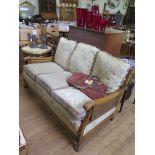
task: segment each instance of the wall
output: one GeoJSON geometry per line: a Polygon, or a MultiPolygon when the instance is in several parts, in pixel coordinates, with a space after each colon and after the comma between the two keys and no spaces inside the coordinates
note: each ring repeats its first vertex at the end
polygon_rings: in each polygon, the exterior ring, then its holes
{"type": "MultiPolygon", "coordinates": [[[[126,14],[127,6],[129,0],[120,0],[120,4],[119,7],[118,7],[115,9],[111,9],[107,7],[105,8],[109,11],[111,12],[109,13],[115,13],[119,11],[122,12],[120,13],[124,15],[126,14]]],[[[86,8],[90,8],[90,7],[92,4],[91,0],[79,0],[79,7],[86,8]]],[[[99,10],[101,14],[103,11],[104,5],[108,0],[94,0],[96,1],[92,3],[95,4],[99,5],[99,10]]],[[[38,0],[27,0],[28,1],[32,3],[32,4],[36,6],[35,14],[38,14],[39,12],[38,0]]],[[[20,4],[25,1],[27,1],[25,0],[19,0],[19,2],[20,4]]],[[[59,3],[59,0],[56,0],[58,6],[59,3]]]]}
{"type": "Polygon", "coordinates": [[[34,16],[35,15],[39,14],[39,7],[38,0],[19,0],[19,5],[24,2],[27,1],[32,3],[36,8],[34,12],[34,16]]]}
{"type": "MultiPolygon", "coordinates": [[[[127,6],[129,0],[120,0],[120,3],[118,7],[114,9],[110,9],[107,5],[106,10],[107,10],[111,13],[117,13],[118,11],[122,12],[120,13],[124,15],[126,14],[127,6]]],[[[79,7],[86,8],[90,8],[90,7],[92,4],[91,0],[79,0],[79,7]]],[[[99,5],[99,9],[100,13],[103,13],[104,4],[107,3],[108,0],[94,0],[96,1],[92,3],[95,4],[99,5]]]]}
{"type": "MultiPolygon", "coordinates": [[[[121,13],[121,14],[125,15],[127,10],[127,5],[129,0],[120,0],[120,2],[119,7],[118,7],[115,9],[111,9],[107,7],[106,6],[106,10],[107,10],[111,13],[117,13],[119,10],[121,13]]],[[[84,8],[90,8],[92,4],[91,0],[79,0],[79,7],[84,8]]],[[[95,4],[99,5],[99,9],[100,13],[103,13],[104,4],[107,3],[108,0],[94,0],[96,1],[92,3],[95,4]]],[[[57,5],[59,4],[59,0],[55,0],[57,1],[57,5]]]]}

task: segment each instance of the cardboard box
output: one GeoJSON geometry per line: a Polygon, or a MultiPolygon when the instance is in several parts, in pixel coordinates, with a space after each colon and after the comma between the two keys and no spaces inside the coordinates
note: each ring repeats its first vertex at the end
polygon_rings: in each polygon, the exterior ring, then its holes
{"type": "Polygon", "coordinates": [[[41,29],[42,25],[41,27],[41,24],[37,23],[33,23],[33,25],[37,27],[37,29],[41,29]]]}
{"type": "Polygon", "coordinates": [[[51,26],[49,27],[44,27],[42,30],[43,33],[49,33],[55,36],[59,36],[59,28],[55,26],[51,26]]]}
{"type": "MultiPolygon", "coordinates": [[[[33,30],[29,29],[20,28],[19,31],[19,37],[20,41],[24,41],[29,40],[28,35],[29,32],[31,35],[33,30]]],[[[37,33],[37,39],[39,39],[40,38],[41,30],[42,29],[36,29],[37,33]]]]}

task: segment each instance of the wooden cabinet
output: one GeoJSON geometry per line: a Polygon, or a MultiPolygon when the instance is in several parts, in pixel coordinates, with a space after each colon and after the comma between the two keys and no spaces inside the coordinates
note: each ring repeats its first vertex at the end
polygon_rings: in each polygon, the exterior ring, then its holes
{"type": "Polygon", "coordinates": [[[56,10],[56,0],[39,0],[39,4],[40,14],[41,14],[43,18],[50,19],[57,19],[56,10]]]}
{"type": "Polygon", "coordinates": [[[56,0],[39,0],[40,11],[43,12],[56,12],[56,0]]]}
{"type": "Polygon", "coordinates": [[[135,25],[135,7],[128,7],[126,14],[124,18],[124,20],[123,24],[126,25],[135,25]]]}
{"type": "Polygon", "coordinates": [[[106,51],[114,56],[116,56],[118,57],[120,53],[121,45],[123,38],[124,31],[116,30],[117,29],[112,29],[106,32],[101,32],[87,29],[83,28],[81,28],[74,26],[70,26],[69,35],[69,39],[76,40],[78,42],[82,42],[95,46],[100,49],[106,51]]]}

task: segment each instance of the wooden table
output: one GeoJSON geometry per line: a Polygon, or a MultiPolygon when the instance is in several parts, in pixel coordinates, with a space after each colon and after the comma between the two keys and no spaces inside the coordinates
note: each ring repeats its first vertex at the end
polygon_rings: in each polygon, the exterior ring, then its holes
{"type": "Polygon", "coordinates": [[[132,40],[127,42],[122,42],[122,50],[124,45],[125,48],[126,46],[126,53],[129,58],[135,58],[135,41],[132,40]]]}
{"type": "MultiPolygon", "coordinates": [[[[31,45],[33,43],[29,40],[21,40],[23,41],[19,41],[19,46],[22,47],[29,45],[31,45]]],[[[37,43],[37,44],[41,44],[41,42],[38,38],[37,43]]]]}
{"type": "Polygon", "coordinates": [[[37,48],[31,48],[29,45],[27,46],[22,47],[22,51],[24,56],[25,63],[28,64],[34,62],[42,61],[40,60],[43,59],[46,61],[48,60],[48,61],[53,58],[51,55],[51,47],[47,46],[47,49],[42,49],[38,47],[40,46],[39,44],[37,48]]]}

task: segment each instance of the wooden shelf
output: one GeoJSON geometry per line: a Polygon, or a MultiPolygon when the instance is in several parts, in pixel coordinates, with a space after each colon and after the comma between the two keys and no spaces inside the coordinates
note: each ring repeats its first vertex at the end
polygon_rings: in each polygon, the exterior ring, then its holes
{"type": "Polygon", "coordinates": [[[74,21],[76,17],[76,9],[78,5],[78,1],[76,0],[61,0],[60,3],[60,8],[59,6],[60,12],[60,20],[67,21],[74,21]]]}

